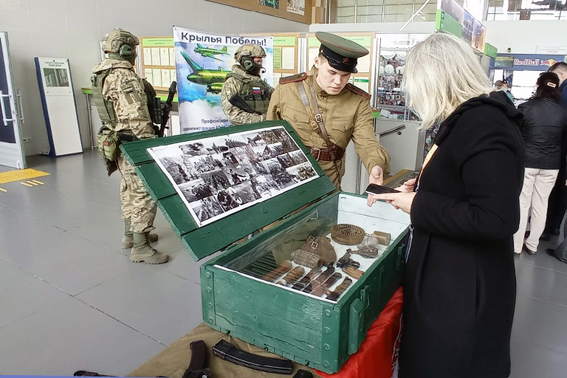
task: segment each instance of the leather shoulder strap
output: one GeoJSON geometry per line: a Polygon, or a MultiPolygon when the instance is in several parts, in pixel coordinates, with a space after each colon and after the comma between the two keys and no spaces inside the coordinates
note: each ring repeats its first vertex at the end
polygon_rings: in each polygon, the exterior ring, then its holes
{"type": "Polygon", "coordinates": [[[304,80],[307,78],[307,74],[304,72],[299,74],[285,77],[280,78],[279,81],[280,84],[285,84],[295,82],[299,82],[304,80]]]}
{"type": "Polygon", "coordinates": [[[361,89],[350,83],[349,82],[346,86],[346,89],[369,100],[371,99],[371,95],[365,91],[361,89]]]}

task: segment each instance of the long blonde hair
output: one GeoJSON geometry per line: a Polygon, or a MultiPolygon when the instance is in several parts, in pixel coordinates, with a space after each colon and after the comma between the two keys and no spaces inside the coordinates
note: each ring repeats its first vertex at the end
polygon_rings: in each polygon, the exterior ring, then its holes
{"type": "Polygon", "coordinates": [[[445,119],[461,104],[469,99],[492,92],[487,74],[483,70],[478,59],[473,52],[472,47],[460,39],[451,35],[442,33],[435,33],[409,51],[407,56],[402,87],[408,97],[410,105],[422,119],[421,129],[425,129],[445,119]]]}

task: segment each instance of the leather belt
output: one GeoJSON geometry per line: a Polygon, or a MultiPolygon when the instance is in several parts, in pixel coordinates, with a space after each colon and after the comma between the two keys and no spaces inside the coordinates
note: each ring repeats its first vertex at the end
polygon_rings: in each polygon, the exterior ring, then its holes
{"type": "Polygon", "coordinates": [[[345,150],[335,145],[334,146],[333,150],[326,148],[321,149],[313,147],[308,147],[311,153],[316,161],[333,161],[332,152],[334,152],[335,160],[341,160],[344,155],[345,150]]]}
{"type": "Polygon", "coordinates": [[[218,343],[213,346],[213,354],[221,358],[230,362],[256,370],[274,373],[291,375],[293,369],[293,364],[290,360],[273,358],[256,355],[239,349],[232,344],[226,341],[221,339],[218,343]]]}

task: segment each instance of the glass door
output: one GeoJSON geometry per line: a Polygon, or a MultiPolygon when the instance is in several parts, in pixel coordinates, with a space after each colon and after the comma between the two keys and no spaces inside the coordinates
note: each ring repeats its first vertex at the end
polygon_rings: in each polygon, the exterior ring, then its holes
{"type": "Polygon", "coordinates": [[[25,155],[23,149],[20,122],[16,109],[14,89],[12,78],[9,56],[8,37],[6,32],[0,32],[0,165],[21,169],[26,168],[25,155]]]}

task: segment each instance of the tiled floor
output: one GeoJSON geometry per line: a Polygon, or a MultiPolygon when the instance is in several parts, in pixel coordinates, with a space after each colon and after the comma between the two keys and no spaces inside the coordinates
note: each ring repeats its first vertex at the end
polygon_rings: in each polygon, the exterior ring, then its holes
{"type": "MultiPolygon", "coordinates": [[[[118,198],[119,176],[115,174],[109,178],[96,151],[86,150],[84,154],[55,158],[36,156],[28,158],[28,167],[51,173],[38,179],[45,185],[27,187],[16,182],[0,185],[8,191],[0,193],[0,374],[27,375],[72,375],[75,370],[91,370],[106,374],[123,375],[129,373],[201,322],[199,271],[200,264],[193,261],[159,211],[156,224],[160,240],[155,246],[172,257],[170,263],[154,266],[130,263],[127,252],[119,247],[122,231],[118,198]]],[[[557,241],[541,243],[537,256],[522,255],[516,258],[518,283],[517,307],[512,339],[513,378],[563,378],[567,376],[567,266],[542,252],[557,241]]],[[[0,166],[0,173],[10,169],[0,166]]]]}

